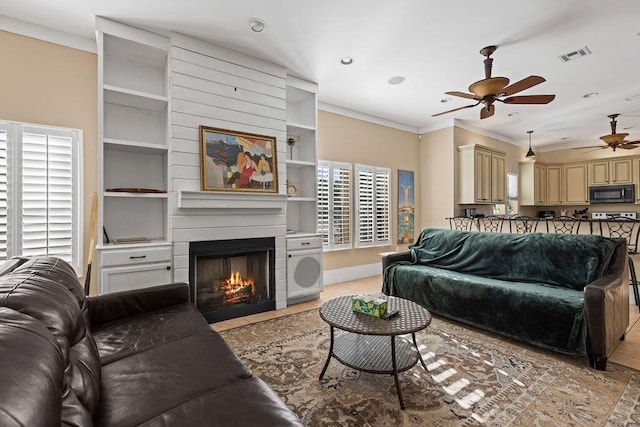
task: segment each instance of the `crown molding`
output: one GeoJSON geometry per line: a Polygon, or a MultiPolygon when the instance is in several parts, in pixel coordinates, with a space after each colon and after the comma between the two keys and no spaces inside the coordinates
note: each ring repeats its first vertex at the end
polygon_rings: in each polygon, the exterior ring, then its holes
{"type": "Polygon", "coordinates": [[[322,102],[318,102],[318,109],[324,111],[345,116],[351,118],[365,121],[384,126],[417,134],[420,132],[417,127],[412,126],[375,116],[360,112],[351,109],[322,102]]]}
{"type": "Polygon", "coordinates": [[[97,48],[95,40],[85,38],[69,33],[42,26],[25,21],[3,15],[0,15],[0,30],[64,46],[92,53],[97,53],[97,48]]]}

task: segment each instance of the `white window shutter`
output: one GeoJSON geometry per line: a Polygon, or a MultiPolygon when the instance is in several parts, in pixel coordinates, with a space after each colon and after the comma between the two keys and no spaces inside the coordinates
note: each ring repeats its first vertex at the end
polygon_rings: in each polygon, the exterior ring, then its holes
{"type": "Polygon", "coordinates": [[[318,216],[317,220],[319,233],[322,233],[324,251],[351,248],[351,164],[345,163],[324,161],[320,160],[318,164],[318,216]]]}
{"type": "Polygon", "coordinates": [[[7,133],[6,129],[0,128],[0,261],[8,258],[8,204],[8,154],[7,133]]]}
{"type": "Polygon", "coordinates": [[[357,247],[367,247],[387,245],[391,244],[391,218],[390,191],[391,171],[387,168],[379,168],[363,165],[356,165],[356,211],[357,215],[356,226],[356,234],[357,238],[355,243],[357,247]]]}
{"type": "Polygon", "coordinates": [[[0,260],[16,255],[29,256],[54,256],[69,262],[79,273],[82,263],[82,246],[81,185],[79,178],[81,171],[81,132],[77,130],[10,123],[0,123],[0,260]]]}

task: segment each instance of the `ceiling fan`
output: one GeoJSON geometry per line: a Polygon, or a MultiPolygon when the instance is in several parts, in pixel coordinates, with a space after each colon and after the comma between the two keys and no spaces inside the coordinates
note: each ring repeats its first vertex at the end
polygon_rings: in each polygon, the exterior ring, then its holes
{"type": "Polygon", "coordinates": [[[612,114],[608,116],[611,120],[610,124],[611,128],[611,134],[602,136],[600,138],[606,145],[600,145],[585,147],[580,148],[598,148],[605,149],[610,148],[615,152],[617,148],[626,149],[632,149],[637,148],[637,144],[640,144],[640,140],[626,141],[625,138],[630,134],[626,133],[616,133],[616,126],[617,122],[616,119],[620,114],[612,114]]]}
{"type": "Polygon", "coordinates": [[[470,85],[468,89],[471,93],[467,93],[455,91],[447,92],[445,94],[476,100],[477,103],[457,108],[432,115],[434,117],[464,109],[474,107],[482,103],[484,106],[480,113],[480,118],[483,119],[493,116],[495,108],[493,104],[497,101],[507,104],[546,104],[552,101],[556,95],[538,95],[510,96],[546,81],[543,77],[532,75],[510,85],[509,84],[509,79],[505,77],[491,77],[492,66],[493,58],[489,57],[496,51],[497,46],[488,46],[480,50],[480,54],[486,57],[484,61],[485,79],[476,82],[470,85]],[[503,99],[499,98],[507,96],[503,99]]]}

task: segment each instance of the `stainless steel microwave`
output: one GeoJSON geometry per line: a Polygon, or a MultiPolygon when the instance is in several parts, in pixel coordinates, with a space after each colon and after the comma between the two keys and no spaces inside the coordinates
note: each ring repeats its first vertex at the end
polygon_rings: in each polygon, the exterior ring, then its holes
{"type": "Polygon", "coordinates": [[[589,189],[590,203],[593,204],[616,203],[633,203],[635,200],[635,186],[631,183],[626,185],[595,186],[591,186],[589,189]]]}

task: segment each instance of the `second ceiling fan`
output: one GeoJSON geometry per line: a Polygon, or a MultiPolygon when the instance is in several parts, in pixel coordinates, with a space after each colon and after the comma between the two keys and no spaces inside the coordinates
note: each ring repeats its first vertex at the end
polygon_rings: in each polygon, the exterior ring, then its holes
{"type": "Polygon", "coordinates": [[[480,118],[484,119],[492,116],[495,111],[494,102],[497,101],[508,104],[546,104],[552,101],[556,95],[538,95],[510,96],[546,81],[543,77],[532,75],[510,85],[509,84],[510,80],[505,77],[491,77],[493,58],[489,57],[496,51],[497,46],[488,46],[479,51],[481,55],[485,56],[484,64],[485,78],[470,85],[468,89],[471,93],[466,93],[457,91],[445,92],[449,95],[470,99],[477,101],[476,103],[435,114],[432,117],[438,116],[464,109],[474,107],[482,103],[484,105],[480,113],[480,118]]]}

